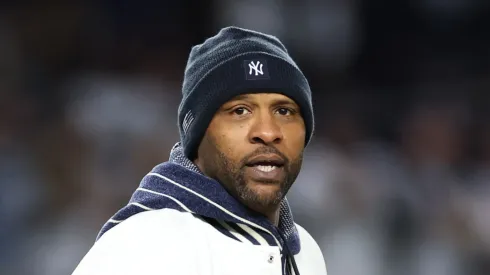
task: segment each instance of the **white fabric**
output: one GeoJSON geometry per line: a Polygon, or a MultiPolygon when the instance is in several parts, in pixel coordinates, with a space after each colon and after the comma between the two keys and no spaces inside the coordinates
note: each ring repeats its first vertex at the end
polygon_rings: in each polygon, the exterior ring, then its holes
{"type": "MultiPolygon", "coordinates": [[[[268,275],[279,275],[283,273],[279,248],[266,245],[254,245],[250,243],[241,243],[226,236],[217,230],[211,225],[189,213],[185,213],[170,209],[150,211],[137,214],[124,221],[110,230],[99,239],[80,263],[72,275],[125,275],[134,274],[151,275],[155,274],[190,275],[196,274],[203,275],[248,275],[253,274],[268,275]]],[[[323,256],[317,244],[306,230],[297,225],[301,242],[301,252],[294,257],[301,275],[327,275],[323,256]]]]}

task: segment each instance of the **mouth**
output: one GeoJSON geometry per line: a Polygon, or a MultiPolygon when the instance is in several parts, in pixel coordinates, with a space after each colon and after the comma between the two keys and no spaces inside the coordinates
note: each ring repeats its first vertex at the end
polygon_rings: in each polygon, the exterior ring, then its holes
{"type": "Polygon", "coordinates": [[[265,164],[252,165],[247,167],[251,167],[256,169],[262,172],[269,173],[267,172],[271,172],[279,168],[280,168],[280,166],[272,165],[264,163],[265,164]]]}
{"type": "Polygon", "coordinates": [[[277,155],[262,155],[255,157],[248,162],[247,162],[246,166],[254,168],[262,172],[267,173],[268,173],[283,167],[285,163],[284,159],[280,157],[277,155]]]}

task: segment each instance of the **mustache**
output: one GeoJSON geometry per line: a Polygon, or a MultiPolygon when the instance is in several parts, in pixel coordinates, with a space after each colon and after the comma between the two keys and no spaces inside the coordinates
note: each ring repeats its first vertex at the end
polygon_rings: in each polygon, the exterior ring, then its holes
{"type": "Polygon", "coordinates": [[[268,154],[275,154],[282,158],[284,161],[284,167],[288,167],[288,166],[290,162],[288,158],[281,152],[276,148],[275,147],[267,146],[262,146],[251,153],[247,155],[242,159],[241,164],[242,167],[246,166],[246,163],[248,163],[250,159],[255,157],[259,155],[268,154]]]}

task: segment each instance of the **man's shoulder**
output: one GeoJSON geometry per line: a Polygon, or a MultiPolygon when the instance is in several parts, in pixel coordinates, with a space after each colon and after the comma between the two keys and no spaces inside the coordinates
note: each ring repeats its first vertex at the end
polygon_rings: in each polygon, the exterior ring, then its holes
{"type": "Polygon", "coordinates": [[[295,224],[295,225],[298,231],[299,236],[301,241],[301,245],[313,246],[317,246],[318,248],[318,244],[317,243],[311,234],[302,226],[296,223],[295,224]]]}
{"type": "Polygon", "coordinates": [[[191,232],[199,230],[196,226],[199,220],[190,213],[167,209],[143,212],[130,217],[106,232],[93,246],[81,262],[73,274],[77,275],[112,274],[152,274],[164,264],[170,273],[179,274],[194,274],[193,267],[185,267],[183,259],[194,259],[199,243],[199,237],[191,232]]]}
{"type": "Polygon", "coordinates": [[[298,258],[298,261],[304,262],[301,266],[308,266],[308,268],[314,269],[314,274],[327,274],[324,257],[322,252],[317,242],[308,231],[299,224],[295,224],[298,231],[299,236],[301,243],[301,250],[299,254],[294,258],[298,258]]]}
{"type": "Polygon", "coordinates": [[[162,209],[158,210],[146,211],[134,215],[125,220],[114,227],[104,234],[97,242],[103,242],[107,240],[132,237],[148,238],[155,237],[151,235],[159,236],[160,238],[171,235],[174,239],[176,236],[185,234],[195,223],[199,221],[192,213],[182,212],[172,209],[162,209]]]}

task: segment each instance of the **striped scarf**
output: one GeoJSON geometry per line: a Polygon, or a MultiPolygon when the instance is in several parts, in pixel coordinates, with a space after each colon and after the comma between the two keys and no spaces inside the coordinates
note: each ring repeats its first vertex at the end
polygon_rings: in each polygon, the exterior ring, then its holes
{"type": "MultiPolygon", "coordinates": [[[[109,230],[126,219],[140,212],[162,209],[173,209],[184,212],[188,212],[214,226],[218,231],[231,238],[241,242],[247,242],[257,245],[263,245],[278,246],[283,252],[283,263],[291,259],[291,255],[296,255],[300,250],[300,242],[298,232],[294,224],[290,209],[286,198],[281,204],[280,211],[279,226],[274,226],[267,218],[252,211],[247,208],[228,193],[220,183],[202,174],[198,168],[184,154],[182,148],[178,142],[171,151],[169,161],[156,166],[142,180],[139,186],[133,194],[128,204],[117,212],[113,217],[106,222],[97,236],[97,240],[109,230]]],[[[289,265],[284,264],[285,269],[284,274],[290,274],[289,265]]]]}

